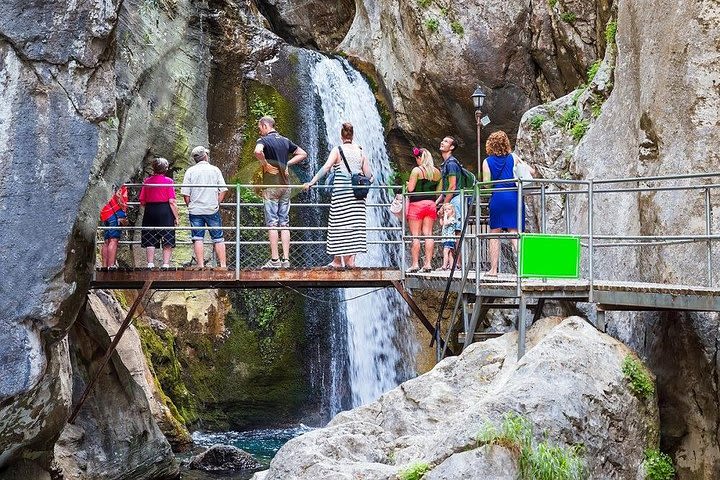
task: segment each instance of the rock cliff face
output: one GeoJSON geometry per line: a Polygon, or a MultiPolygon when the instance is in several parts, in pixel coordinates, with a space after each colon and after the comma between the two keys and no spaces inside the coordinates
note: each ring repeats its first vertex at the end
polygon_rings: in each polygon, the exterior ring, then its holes
{"type": "Polygon", "coordinates": [[[337,415],[326,428],[316,430],[288,442],[273,459],[269,470],[256,476],[263,479],[304,478],[352,478],[360,474],[367,479],[390,479],[418,462],[430,467],[426,478],[455,478],[458,472],[473,471],[476,478],[517,479],[518,457],[503,447],[480,447],[476,436],[490,423],[498,425],[506,413],[515,412],[527,417],[534,426],[539,439],[544,431],[548,438],[562,445],[585,445],[583,459],[589,478],[637,478],[646,447],[657,447],[659,421],[655,396],[641,401],[632,394],[620,368],[630,351],[618,341],[598,332],[581,318],[572,317],[565,320],[546,318],[530,329],[528,351],[520,361],[515,361],[517,333],[509,333],[497,339],[471,345],[461,356],[445,359],[430,372],[405,383],[368,405],[337,415]]]}
{"type": "MultiPolygon", "coordinates": [[[[565,105],[546,105],[525,114],[517,141],[526,156],[541,166],[545,177],[588,178],[610,178],[711,172],[717,171],[720,143],[717,112],[720,102],[717,73],[720,66],[717,43],[720,13],[715,2],[701,1],[681,6],[662,1],[647,0],[639,2],[619,2],[617,17],[617,62],[611,77],[612,93],[599,109],[599,115],[579,142],[548,121],[535,129],[531,126],[533,117],[547,114],[549,108],[562,109],[565,105]],[[660,18],[654,12],[667,12],[660,18]]],[[[720,475],[719,429],[718,424],[720,400],[718,349],[720,320],[716,314],[665,314],[610,314],[608,331],[641,353],[658,376],[663,447],[674,455],[680,478],[712,479],[720,475]]],[[[630,235],[705,234],[705,199],[703,190],[631,194],[615,194],[597,198],[595,210],[596,233],[630,235]]],[[[595,267],[600,279],[623,279],[703,285],[708,283],[705,244],[690,244],[644,247],[599,249],[595,267]]],[[[587,207],[578,202],[569,213],[575,229],[581,229],[587,217],[587,207]]],[[[558,204],[548,220],[550,231],[564,231],[564,208],[558,204]]],[[[717,286],[720,258],[713,256],[712,281],[717,286]]],[[[717,233],[720,223],[716,214],[712,221],[712,231],[717,233]]],[[[718,197],[712,192],[711,203],[717,209],[718,197]]],[[[574,102],[571,95],[560,103],[574,102]]]]}

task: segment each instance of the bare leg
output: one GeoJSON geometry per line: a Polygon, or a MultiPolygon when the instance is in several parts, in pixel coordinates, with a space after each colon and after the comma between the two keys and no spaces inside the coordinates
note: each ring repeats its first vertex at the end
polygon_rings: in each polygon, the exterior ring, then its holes
{"type": "Polygon", "coordinates": [[[163,266],[169,265],[172,252],[172,247],[168,245],[164,245],[163,248],[163,266]]]}
{"type": "Polygon", "coordinates": [[[227,268],[226,259],[226,250],[224,241],[222,242],[218,242],[214,243],[214,248],[216,256],[221,268],[227,268]]]}
{"type": "Polygon", "coordinates": [[[271,259],[275,259],[275,260],[279,259],[278,244],[278,231],[274,229],[269,230],[269,237],[271,253],[271,259]]]}
{"type": "MultiPolygon", "coordinates": [[[[424,252],[425,256],[424,261],[424,268],[429,269],[431,268],[431,263],[433,255],[434,245],[434,240],[430,238],[424,240],[424,252]]],[[[422,221],[422,232],[423,236],[432,236],[433,232],[434,220],[430,217],[425,217],[422,221]]]]}
{"type": "Polygon", "coordinates": [[[355,266],[355,255],[349,255],[341,257],[343,262],[345,267],[350,268],[354,268],[355,266]]]}
{"type": "Polygon", "coordinates": [[[107,263],[108,261],[107,267],[111,267],[115,265],[116,261],[117,252],[119,241],[116,237],[108,240],[107,247],[107,263]]]}
{"type": "MultiPolygon", "coordinates": [[[[290,237],[290,231],[288,230],[282,230],[281,233],[281,239],[283,254],[283,258],[288,259],[289,259],[290,237]]],[[[276,258],[278,257],[274,257],[272,258],[276,258]]]]}
{"type": "MultiPolygon", "coordinates": [[[[512,247],[514,252],[517,252],[518,240],[514,238],[515,239],[511,239],[511,241],[512,247]]],[[[516,233],[519,231],[516,229],[508,229],[508,232],[511,233],[516,233]]]]}
{"type": "MultiPolygon", "coordinates": [[[[498,271],[499,256],[500,250],[500,238],[490,238],[489,241],[490,268],[490,269],[487,273],[491,275],[497,275],[498,271]]],[[[491,229],[489,233],[500,233],[502,229],[491,229]]]]}
{"type": "MultiPolygon", "coordinates": [[[[411,263],[410,268],[415,269],[419,268],[420,243],[420,239],[413,238],[411,245],[411,263]]],[[[412,236],[420,236],[421,231],[422,220],[408,220],[409,228],[412,236]]]]}
{"type": "Polygon", "coordinates": [[[147,247],[146,249],[146,253],[147,263],[149,264],[154,263],[155,247],[147,247]]]}
{"type": "Polygon", "coordinates": [[[193,243],[194,252],[196,259],[198,267],[203,268],[204,266],[204,246],[202,240],[195,240],[193,243]]]}
{"type": "Polygon", "coordinates": [[[442,267],[446,269],[450,268],[450,248],[444,246],[443,251],[443,263],[442,267]]]}
{"type": "Polygon", "coordinates": [[[101,259],[102,259],[101,263],[102,267],[108,267],[108,259],[109,261],[108,254],[108,248],[110,239],[106,240],[105,240],[101,248],[101,259]]]}

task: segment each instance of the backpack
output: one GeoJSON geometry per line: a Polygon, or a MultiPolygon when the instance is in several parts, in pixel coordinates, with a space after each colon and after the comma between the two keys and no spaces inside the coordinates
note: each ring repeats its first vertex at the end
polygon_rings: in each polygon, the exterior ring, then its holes
{"type": "Polygon", "coordinates": [[[458,181],[457,189],[464,189],[466,190],[473,189],[477,183],[477,179],[474,173],[463,167],[455,157],[452,157],[457,163],[461,170],[461,175],[458,181]]]}

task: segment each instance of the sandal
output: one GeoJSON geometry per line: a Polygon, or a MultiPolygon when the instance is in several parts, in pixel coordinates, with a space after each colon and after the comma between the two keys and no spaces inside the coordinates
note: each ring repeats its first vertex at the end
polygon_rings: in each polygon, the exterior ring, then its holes
{"type": "Polygon", "coordinates": [[[420,271],[420,268],[418,267],[411,267],[405,271],[407,272],[405,273],[416,273],[420,271]]]}
{"type": "Polygon", "coordinates": [[[419,270],[420,273],[428,273],[432,272],[432,268],[426,267],[424,267],[419,270]]]}

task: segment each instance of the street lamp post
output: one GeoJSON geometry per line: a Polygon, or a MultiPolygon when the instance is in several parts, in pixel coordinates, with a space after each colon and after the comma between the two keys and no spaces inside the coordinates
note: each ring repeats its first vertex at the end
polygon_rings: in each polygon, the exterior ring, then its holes
{"type": "Polygon", "coordinates": [[[490,121],[486,118],[488,117],[482,118],[482,107],[486,96],[481,89],[479,85],[472,94],[472,98],[475,109],[475,113],[477,134],[477,152],[478,172],[480,175],[482,171],[481,158],[481,131],[483,126],[487,124],[484,120],[490,121]]]}

